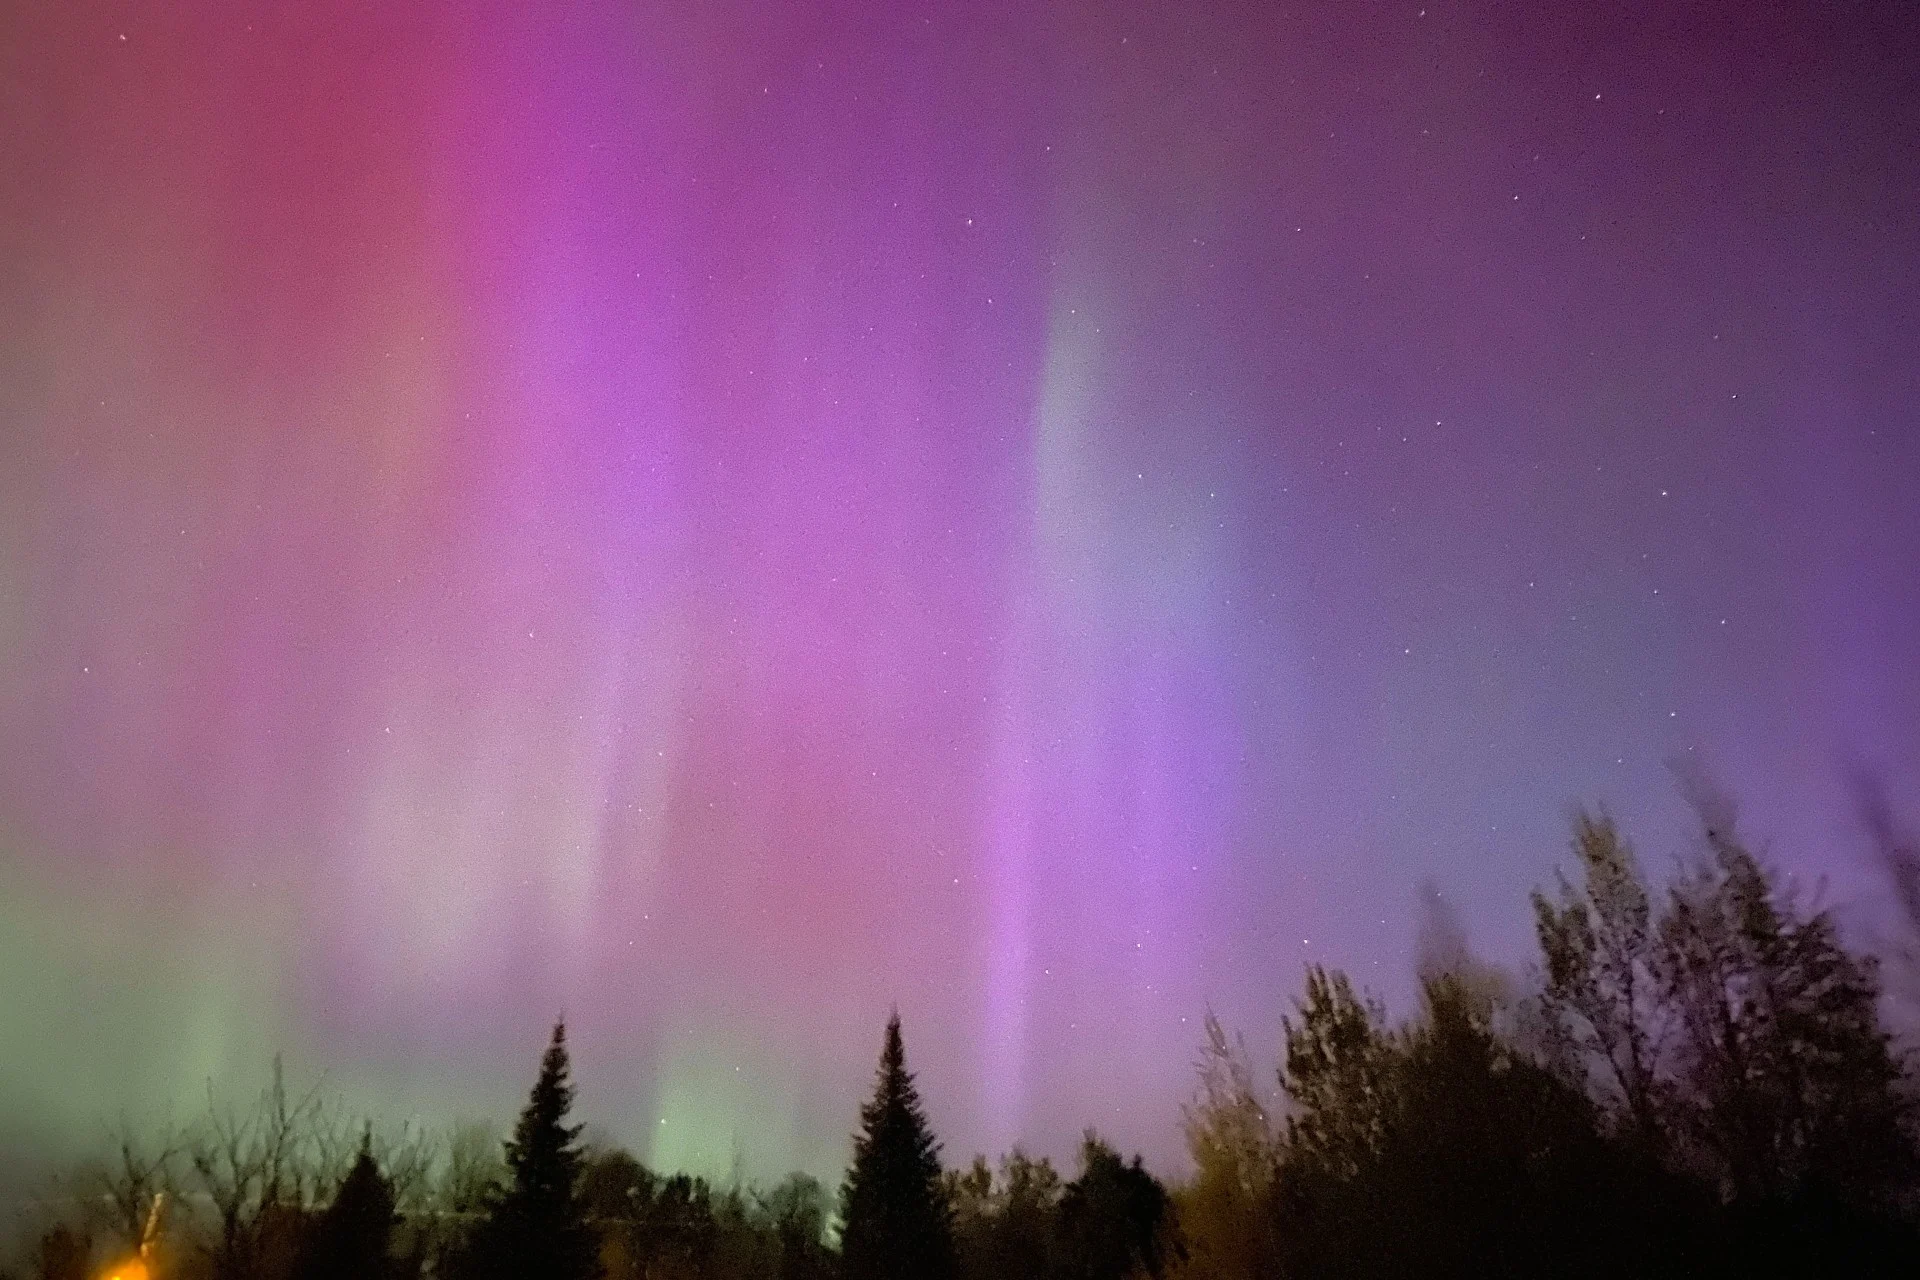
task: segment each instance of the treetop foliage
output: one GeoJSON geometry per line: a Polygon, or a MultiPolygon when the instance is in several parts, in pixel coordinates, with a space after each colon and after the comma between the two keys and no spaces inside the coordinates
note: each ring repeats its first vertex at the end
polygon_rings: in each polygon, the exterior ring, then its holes
{"type": "Polygon", "coordinates": [[[841,1196],[843,1269],[848,1280],[887,1280],[906,1275],[945,1280],[953,1273],[952,1221],[942,1184],[939,1149],[906,1063],[899,1017],[895,1013],[887,1023],[873,1098],[860,1109],[861,1129],[854,1139],[853,1160],[841,1196]]]}
{"type": "MultiPolygon", "coordinates": [[[[556,1024],[510,1135],[470,1122],[439,1136],[349,1122],[317,1088],[291,1089],[280,1065],[250,1105],[209,1089],[203,1118],[146,1135],[124,1122],[110,1134],[111,1156],[72,1179],[74,1220],[34,1221],[24,1254],[36,1276],[80,1279],[136,1251],[151,1280],[888,1280],[1365,1280],[1388,1277],[1740,1277],[1914,1275],[1920,1262],[1920,1144],[1914,1073],[1883,1023],[1879,962],[1847,948],[1831,913],[1777,880],[1744,840],[1726,799],[1696,784],[1697,840],[1664,883],[1651,882],[1627,837],[1604,811],[1574,815],[1566,870],[1529,896],[1540,959],[1529,983],[1475,960],[1438,890],[1423,888],[1419,1008],[1400,1022],[1338,969],[1308,966],[1296,1005],[1280,1017],[1281,1057],[1264,1072],[1211,1012],[1204,1018],[1194,1097],[1180,1114],[1193,1172],[1172,1189],[1088,1130],[1072,1178],[1020,1150],[949,1170],[906,1057],[899,1016],[890,1017],[839,1195],[802,1173],[762,1191],[651,1170],[625,1150],[583,1142],[564,1024],[556,1024]]],[[[1873,796],[1865,811],[1903,904],[1920,903],[1920,848],[1873,796]]]]}

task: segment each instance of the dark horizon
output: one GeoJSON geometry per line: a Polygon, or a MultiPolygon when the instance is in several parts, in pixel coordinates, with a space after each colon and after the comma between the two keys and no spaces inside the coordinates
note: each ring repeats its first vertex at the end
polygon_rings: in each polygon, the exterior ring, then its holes
{"type": "Polygon", "coordinates": [[[40,1280],[835,1280],[1257,1280],[1434,1275],[1704,1277],[1903,1276],[1920,1256],[1920,1058],[1888,1031],[1885,977],[1911,996],[1920,977],[1920,837],[1863,781],[1862,810],[1908,919],[1891,971],[1845,945],[1832,915],[1771,872],[1740,832],[1733,798],[1697,770],[1682,779],[1696,823],[1696,848],[1667,878],[1650,877],[1615,821],[1593,809],[1574,815],[1569,864],[1531,900],[1539,963],[1524,980],[1474,957],[1451,911],[1434,907],[1420,936],[1420,1009],[1399,1020],[1343,971],[1311,964],[1282,1024],[1283,1049],[1270,1069],[1210,1013],[1179,1122],[1191,1164],[1170,1180],[1087,1126],[1072,1170],[1014,1147],[994,1159],[946,1152],[914,1074],[897,1008],[888,1014],[870,1099],[860,1106],[843,1177],[826,1182],[803,1170],[756,1184],[737,1163],[723,1181],[652,1167],[584,1121],[564,1017],[552,1026],[534,1084],[510,1131],[489,1120],[441,1129],[353,1114],[317,1083],[289,1081],[279,1058],[254,1098],[209,1089],[200,1115],[149,1129],[123,1115],[96,1150],[47,1184],[56,1193],[16,1207],[19,1260],[40,1280]]]}

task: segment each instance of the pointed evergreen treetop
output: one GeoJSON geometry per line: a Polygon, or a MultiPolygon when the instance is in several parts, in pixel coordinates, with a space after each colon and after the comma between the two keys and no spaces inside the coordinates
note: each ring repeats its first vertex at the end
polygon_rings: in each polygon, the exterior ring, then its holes
{"type": "Polygon", "coordinates": [[[576,1142],[583,1126],[565,1124],[576,1092],[571,1082],[564,1022],[556,1023],[549,1044],[542,1057],[540,1073],[506,1147],[506,1161],[512,1184],[510,1195],[523,1197],[531,1204],[559,1207],[573,1198],[585,1160],[576,1142]]]}
{"type": "Polygon", "coordinates": [[[364,1134],[358,1155],[331,1203],[316,1222],[295,1266],[297,1280],[376,1280],[393,1272],[389,1251],[392,1230],[397,1222],[394,1190],[372,1153],[370,1134],[364,1134]]]}
{"type": "Polygon", "coordinates": [[[907,1067],[897,1011],[888,1022],[873,1098],[861,1109],[861,1131],[854,1138],[854,1160],[842,1193],[844,1274],[848,1280],[889,1280],[909,1276],[922,1280],[942,1280],[952,1274],[953,1256],[949,1208],[941,1183],[939,1149],[907,1067]]]}
{"type": "Polygon", "coordinates": [[[583,1126],[566,1123],[574,1097],[563,1022],[556,1024],[541,1063],[540,1073],[504,1150],[509,1182],[492,1201],[488,1219],[475,1235],[470,1265],[475,1274],[520,1280],[587,1280],[599,1274],[598,1243],[587,1217],[579,1186],[585,1161],[578,1139],[583,1126]]]}

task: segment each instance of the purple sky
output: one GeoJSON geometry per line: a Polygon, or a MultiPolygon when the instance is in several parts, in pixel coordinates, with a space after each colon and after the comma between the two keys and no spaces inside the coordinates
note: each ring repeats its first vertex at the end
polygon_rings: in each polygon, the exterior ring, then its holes
{"type": "Polygon", "coordinates": [[[205,1075],[258,1074],[275,1047],[381,1109],[510,1114],[556,1011],[572,1020],[584,1116],[661,1165],[835,1172],[892,1002],[951,1156],[1014,1143],[1061,1156],[1089,1123],[1172,1171],[1200,1016],[1211,1002],[1267,1056],[1305,960],[1329,961],[1404,999],[1422,882],[1440,885],[1491,958],[1528,962],[1527,889],[1551,876],[1573,803],[1611,806],[1658,868],[1682,847],[1670,758],[1716,768],[1783,869],[1817,878],[1866,937],[1880,890],[1847,788],[1858,764],[1920,811],[1920,90],[1920,41],[1905,5],[1011,5],[498,4],[150,5],[24,0],[0,15],[0,952],[0,1101],[25,1141],[83,1134],[102,1111],[189,1097],[205,1075]]]}

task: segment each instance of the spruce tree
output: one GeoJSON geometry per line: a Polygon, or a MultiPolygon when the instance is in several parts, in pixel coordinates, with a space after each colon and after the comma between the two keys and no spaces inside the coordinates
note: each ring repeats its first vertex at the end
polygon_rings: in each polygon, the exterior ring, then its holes
{"type": "Polygon", "coordinates": [[[855,1137],[853,1163],[842,1192],[842,1236],[844,1280],[949,1280],[954,1275],[952,1228],[942,1184],[938,1144],[931,1131],[905,1061],[898,1013],[888,1021],[874,1097],[861,1110],[861,1132],[855,1137]]]}
{"type": "Polygon", "coordinates": [[[358,1157],[339,1187],[331,1204],[311,1227],[294,1272],[298,1280],[382,1280],[394,1273],[390,1257],[391,1232],[396,1220],[394,1191],[371,1153],[370,1140],[364,1136],[358,1157]]]}
{"type": "Polygon", "coordinates": [[[599,1274],[598,1247],[579,1188],[585,1159],[578,1140],[581,1126],[566,1124],[574,1096],[563,1022],[556,1024],[528,1101],[504,1150],[509,1182],[492,1200],[488,1216],[472,1242],[469,1273],[503,1280],[591,1280],[599,1274]]]}

